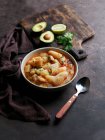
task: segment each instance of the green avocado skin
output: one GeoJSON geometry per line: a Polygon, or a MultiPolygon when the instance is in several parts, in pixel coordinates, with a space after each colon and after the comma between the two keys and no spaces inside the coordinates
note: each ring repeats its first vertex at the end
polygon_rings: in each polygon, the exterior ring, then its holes
{"type": "Polygon", "coordinates": [[[54,40],[54,36],[53,32],[49,31],[45,31],[47,32],[42,33],[40,37],[40,41],[44,42],[45,43],[52,43],[54,40]],[[50,37],[50,38],[46,40],[44,37],[46,36],[44,35],[49,35],[50,37]]]}

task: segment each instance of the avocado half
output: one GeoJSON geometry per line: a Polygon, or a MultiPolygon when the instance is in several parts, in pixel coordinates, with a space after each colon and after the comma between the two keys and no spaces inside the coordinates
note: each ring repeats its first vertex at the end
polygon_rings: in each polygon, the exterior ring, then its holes
{"type": "Polygon", "coordinates": [[[45,43],[50,43],[54,41],[54,35],[51,31],[47,31],[43,33],[42,33],[40,37],[40,41],[41,41],[45,43]]]}
{"type": "Polygon", "coordinates": [[[36,24],[32,27],[32,31],[35,32],[40,32],[44,30],[46,28],[47,24],[46,22],[41,22],[36,24]]]}

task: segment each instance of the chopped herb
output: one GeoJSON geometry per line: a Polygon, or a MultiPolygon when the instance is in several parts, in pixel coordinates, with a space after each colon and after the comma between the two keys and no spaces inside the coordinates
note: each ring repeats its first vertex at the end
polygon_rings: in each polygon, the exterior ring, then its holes
{"type": "Polygon", "coordinates": [[[49,60],[50,58],[50,56],[46,56],[48,57],[49,60]]]}
{"type": "Polygon", "coordinates": [[[37,70],[42,71],[43,71],[43,68],[40,68],[37,70]]]}
{"type": "Polygon", "coordinates": [[[49,74],[52,74],[52,69],[53,68],[49,67],[49,74]]]}
{"type": "Polygon", "coordinates": [[[62,59],[62,64],[64,64],[64,61],[62,59]]]}
{"type": "Polygon", "coordinates": [[[60,36],[57,37],[57,41],[58,43],[63,45],[64,47],[65,52],[66,51],[70,51],[70,50],[72,47],[72,41],[74,34],[70,32],[65,33],[64,35],[60,36]]]}
{"type": "Polygon", "coordinates": [[[50,76],[52,73],[52,71],[49,71],[50,76]]]}

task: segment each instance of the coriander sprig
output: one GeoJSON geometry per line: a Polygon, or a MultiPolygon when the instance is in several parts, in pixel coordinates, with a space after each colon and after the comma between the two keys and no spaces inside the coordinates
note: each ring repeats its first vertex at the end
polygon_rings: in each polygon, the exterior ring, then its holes
{"type": "Polygon", "coordinates": [[[64,46],[64,50],[69,51],[70,51],[70,50],[72,47],[72,41],[74,34],[70,32],[65,33],[64,35],[60,36],[57,37],[57,41],[58,43],[63,45],[64,46]]]}

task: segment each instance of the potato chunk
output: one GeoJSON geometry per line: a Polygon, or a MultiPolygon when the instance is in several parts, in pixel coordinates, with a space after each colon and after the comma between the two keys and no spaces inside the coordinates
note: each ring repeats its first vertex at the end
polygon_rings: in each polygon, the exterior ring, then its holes
{"type": "Polygon", "coordinates": [[[44,63],[47,63],[48,61],[48,54],[46,53],[40,53],[40,57],[42,58],[44,63]]]}
{"type": "Polygon", "coordinates": [[[24,69],[24,70],[26,73],[30,72],[31,68],[31,65],[29,64],[27,64],[24,69]]]}
{"type": "Polygon", "coordinates": [[[35,67],[42,67],[43,63],[43,59],[39,56],[38,57],[34,57],[30,60],[28,61],[28,65],[29,64],[35,67]]]}

